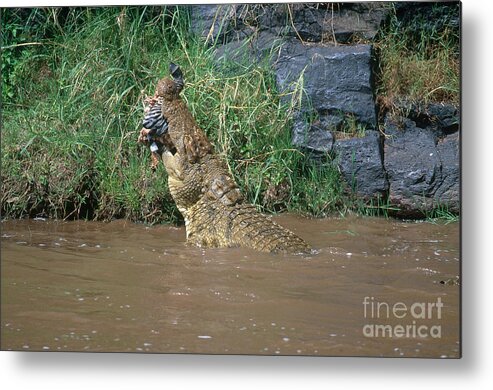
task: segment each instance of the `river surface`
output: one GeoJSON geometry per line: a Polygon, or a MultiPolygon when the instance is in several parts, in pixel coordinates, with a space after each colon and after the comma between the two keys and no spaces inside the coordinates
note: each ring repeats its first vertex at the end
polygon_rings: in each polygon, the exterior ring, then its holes
{"type": "Polygon", "coordinates": [[[309,220],[299,216],[283,215],[274,219],[307,240],[317,250],[309,256],[264,254],[244,249],[203,249],[186,246],[184,227],[138,225],[123,220],[107,223],[75,221],[14,220],[1,222],[1,349],[6,350],[47,351],[102,351],[125,352],[352,356],[425,357],[460,357],[460,288],[456,279],[460,272],[459,223],[441,224],[406,222],[385,219],[352,217],[309,220]]]}

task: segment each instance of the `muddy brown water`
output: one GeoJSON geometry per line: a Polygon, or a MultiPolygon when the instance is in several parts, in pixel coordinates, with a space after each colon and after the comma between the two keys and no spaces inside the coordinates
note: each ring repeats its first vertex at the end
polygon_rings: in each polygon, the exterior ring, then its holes
{"type": "Polygon", "coordinates": [[[202,249],[185,245],[185,229],[167,226],[148,227],[124,221],[106,223],[29,220],[3,221],[1,227],[1,345],[3,350],[68,351],[96,351],[292,355],[439,357],[460,357],[460,286],[453,282],[460,271],[459,223],[444,225],[356,217],[310,220],[298,216],[284,215],[274,219],[305,238],[318,251],[308,256],[262,254],[244,249],[202,249]]]}

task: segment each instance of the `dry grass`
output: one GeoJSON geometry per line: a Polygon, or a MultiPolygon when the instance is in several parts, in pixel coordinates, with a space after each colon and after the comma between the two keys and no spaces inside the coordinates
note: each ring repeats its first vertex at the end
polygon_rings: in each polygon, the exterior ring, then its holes
{"type": "Polygon", "coordinates": [[[457,28],[447,27],[441,30],[431,30],[425,28],[418,34],[414,29],[411,33],[406,25],[398,21],[394,10],[388,30],[381,35],[383,37],[375,44],[379,54],[379,69],[377,81],[378,87],[377,93],[379,100],[390,104],[397,99],[404,97],[409,100],[424,102],[446,102],[459,104],[460,71],[459,40],[459,33],[457,28]]]}

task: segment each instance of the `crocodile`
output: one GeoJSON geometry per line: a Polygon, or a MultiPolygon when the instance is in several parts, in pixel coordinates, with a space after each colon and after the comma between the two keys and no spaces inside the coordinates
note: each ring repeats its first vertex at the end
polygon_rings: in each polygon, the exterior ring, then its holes
{"type": "Polygon", "coordinates": [[[307,253],[311,251],[310,246],[300,237],[275,222],[269,217],[259,212],[254,205],[248,203],[228,169],[227,165],[215,151],[204,131],[199,127],[180,94],[184,86],[183,75],[179,67],[171,63],[170,70],[173,78],[164,78],[158,81],[155,94],[148,102],[149,103],[138,142],[150,145],[154,156],[160,156],[167,172],[169,191],[185,221],[187,243],[202,247],[248,247],[262,252],[307,253]]]}

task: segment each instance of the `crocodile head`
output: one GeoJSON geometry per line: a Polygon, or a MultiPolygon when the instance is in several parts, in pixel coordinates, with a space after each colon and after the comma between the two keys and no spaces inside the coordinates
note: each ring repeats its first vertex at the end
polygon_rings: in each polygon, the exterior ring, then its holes
{"type": "Polygon", "coordinates": [[[161,112],[163,117],[168,121],[169,125],[167,132],[168,137],[165,145],[168,150],[174,149],[191,163],[199,162],[204,157],[212,153],[213,149],[212,145],[207,138],[205,134],[196,123],[185,103],[181,98],[180,94],[184,86],[183,73],[178,65],[171,63],[170,68],[171,78],[167,77],[159,80],[156,89],[156,99],[161,99],[161,112]]]}
{"type": "Polygon", "coordinates": [[[172,63],[170,65],[170,73],[173,79],[168,78],[164,78],[158,81],[155,94],[152,98],[146,98],[147,107],[145,109],[145,115],[142,124],[143,128],[140,133],[139,142],[149,145],[153,153],[162,150],[163,146],[167,150],[174,154],[176,152],[176,148],[169,133],[169,118],[163,113],[164,107],[180,100],[179,95],[184,86],[183,75],[179,66],[172,63]]]}
{"type": "Polygon", "coordinates": [[[156,91],[156,95],[166,101],[172,101],[177,99],[184,86],[183,76],[180,67],[171,62],[170,67],[170,73],[173,79],[167,78],[160,79],[157,85],[156,91]]]}

